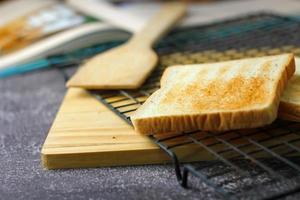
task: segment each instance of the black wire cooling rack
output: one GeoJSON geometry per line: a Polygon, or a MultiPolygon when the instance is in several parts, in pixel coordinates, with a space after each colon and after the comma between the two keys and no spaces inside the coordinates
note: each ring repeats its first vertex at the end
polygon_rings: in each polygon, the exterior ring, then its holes
{"type": "MultiPolygon", "coordinates": [[[[153,141],[170,156],[174,164],[176,177],[182,186],[202,190],[203,184],[212,189],[212,198],[239,199],[269,199],[290,198],[295,199],[300,198],[300,152],[300,123],[277,120],[276,122],[266,127],[255,129],[217,133],[200,131],[157,136],[149,136],[153,141]],[[184,147],[190,147],[194,160],[203,160],[199,162],[185,163],[185,158],[178,154],[176,150],[184,147]],[[205,159],[200,156],[205,155],[205,159]],[[207,159],[210,161],[202,161],[207,159]]],[[[159,86],[160,76],[166,67],[175,64],[185,64],[210,62],[256,56],[275,54],[283,52],[291,52],[300,55],[300,24],[298,20],[292,18],[263,13],[238,18],[208,25],[186,28],[174,31],[165,37],[155,48],[160,56],[160,63],[150,77],[139,90],[91,91],[94,96],[124,120],[131,125],[130,116],[159,86]]]]}

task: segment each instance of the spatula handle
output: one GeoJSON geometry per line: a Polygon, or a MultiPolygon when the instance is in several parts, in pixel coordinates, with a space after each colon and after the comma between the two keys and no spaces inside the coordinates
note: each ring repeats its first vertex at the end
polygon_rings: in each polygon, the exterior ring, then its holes
{"type": "Polygon", "coordinates": [[[177,2],[172,2],[174,3],[166,3],[160,11],[152,18],[150,20],[140,32],[135,34],[131,39],[130,43],[131,42],[138,44],[143,44],[151,46],[161,37],[180,19],[184,16],[187,7],[186,4],[177,2]]]}

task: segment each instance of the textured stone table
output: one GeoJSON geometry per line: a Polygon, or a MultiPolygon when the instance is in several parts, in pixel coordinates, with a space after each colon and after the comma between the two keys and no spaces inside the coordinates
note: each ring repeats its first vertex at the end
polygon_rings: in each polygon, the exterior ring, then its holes
{"type": "Polygon", "coordinates": [[[166,165],[104,168],[93,169],[59,170],[44,170],[41,165],[40,154],[41,147],[43,143],[65,93],[64,80],[62,75],[58,70],[52,69],[0,80],[0,92],[1,96],[0,105],[0,199],[63,199],[67,198],[78,199],[155,199],[159,198],[170,199],[187,199],[197,199],[206,195],[211,195],[211,193],[200,192],[197,190],[186,190],[181,188],[177,183],[172,166],[166,165]]]}

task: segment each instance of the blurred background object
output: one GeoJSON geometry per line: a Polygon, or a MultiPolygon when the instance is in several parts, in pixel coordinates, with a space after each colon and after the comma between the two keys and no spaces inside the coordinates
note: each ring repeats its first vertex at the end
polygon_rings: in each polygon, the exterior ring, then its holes
{"type": "MultiPolygon", "coordinates": [[[[3,16],[0,22],[0,68],[14,67],[33,62],[40,59],[44,59],[49,56],[65,54],[73,51],[77,49],[87,48],[94,45],[116,40],[125,40],[133,33],[141,29],[146,21],[156,12],[164,1],[152,0],[139,1],[129,0],[103,1],[105,0],[67,0],[63,1],[55,0],[9,0],[0,2],[0,12],[3,16]],[[13,10],[19,12],[10,12],[13,10]]],[[[189,2],[188,16],[177,27],[185,27],[199,25],[209,23],[255,12],[265,11],[288,15],[297,16],[300,12],[299,0],[285,0],[283,5],[281,0],[222,0],[220,1],[195,1],[189,2]]]]}
{"type": "Polygon", "coordinates": [[[28,45],[39,39],[63,30],[79,25],[87,21],[88,18],[78,13],[72,9],[62,4],[53,4],[46,7],[41,8],[33,12],[26,15],[13,20],[3,25],[0,29],[0,53],[3,55],[19,49],[28,45]]]}

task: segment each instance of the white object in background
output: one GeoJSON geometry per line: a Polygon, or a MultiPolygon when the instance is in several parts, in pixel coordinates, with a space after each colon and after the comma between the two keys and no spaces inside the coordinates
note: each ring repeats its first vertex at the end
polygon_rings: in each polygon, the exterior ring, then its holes
{"type": "Polygon", "coordinates": [[[91,45],[102,42],[128,38],[128,34],[123,33],[119,30],[107,24],[98,22],[96,23],[90,23],[81,25],[81,26],[70,29],[46,38],[20,50],[16,52],[0,57],[0,69],[3,68],[31,61],[32,60],[37,59],[59,52],[63,52],[69,50],[85,47],[91,45]],[[86,37],[83,40],[82,37],[86,37]]]}
{"type": "Polygon", "coordinates": [[[131,14],[130,12],[124,11],[121,9],[117,7],[112,5],[112,4],[102,0],[67,0],[66,2],[71,6],[72,6],[76,9],[86,14],[94,17],[114,25],[125,30],[132,32],[138,32],[143,26],[146,23],[147,19],[141,18],[131,14]]]}
{"type": "MultiPolygon", "coordinates": [[[[186,26],[199,25],[213,22],[218,20],[222,20],[235,17],[240,15],[244,15],[256,12],[260,12],[264,11],[287,15],[293,15],[300,14],[300,0],[244,0],[242,1],[234,1],[194,3],[189,4],[188,14],[177,26],[181,27],[186,26]]],[[[162,3],[152,2],[144,2],[140,3],[137,1],[134,3],[123,4],[122,7],[116,6],[104,0],[87,0],[83,2],[82,0],[67,0],[66,2],[78,10],[84,13],[105,21],[131,32],[135,32],[141,29],[148,19],[158,10],[162,3]]]]}
{"type": "MultiPolygon", "coordinates": [[[[300,0],[245,0],[241,1],[235,0],[237,1],[222,1],[198,3],[190,3],[187,17],[184,18],[178,26],[188,26],[205,24],[236,17],[237,16],[245,15],[257,12],[268,12],[277,13],[283,15],[300,15],[300,0]]],[[[159,4],[154,2],[147,2],[139,3],[136,1],[137,3],[128,4],[122,7],[123,12],[127,12],[139,18],[145,19],[150,16],[157,11],[159,4]]]]}
{"type": "Polygon", "coordinates": [[[2,3],[0,3],[0,14],[1,12],[0,26],[1,26],[12,20],[25,15],[31,12],[33,12],[40,9],[44,7],[47,7],[53,4],[57,3],[57,0],[14,0],[10,1],[6,1],[2,3]]]}

